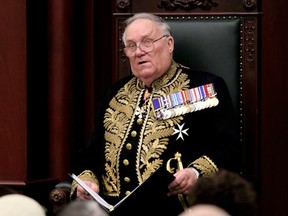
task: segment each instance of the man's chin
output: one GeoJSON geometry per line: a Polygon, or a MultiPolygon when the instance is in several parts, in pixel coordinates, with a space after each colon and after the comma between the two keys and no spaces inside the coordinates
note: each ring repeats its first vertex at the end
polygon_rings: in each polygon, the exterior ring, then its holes
{"type": "Polygon", "coordinates": [[[142,78],[146,79],[154,75],[154,71],[149,70],[145,69],[145,70],[138,71],[140,72],[138,73],[140,78],[142,78]]]}

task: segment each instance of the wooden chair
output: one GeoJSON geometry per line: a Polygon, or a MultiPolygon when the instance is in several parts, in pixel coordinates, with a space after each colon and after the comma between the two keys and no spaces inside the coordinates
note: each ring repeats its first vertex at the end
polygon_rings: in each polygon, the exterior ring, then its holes
{"type": "MultiPolygon", "coordinates": [[[[175,44],[174,59],[181,64],[197,69],[214,73],[224,78],[228,86],[239,121],[239,138],[243,145],[243,175],[256,182],[257,171],[256,150],[257,141],[255,136],[257,129],[257,118],[256,114],[257,106],[257,76],[257,64],[258,59],[257,54],[257,19],[252,16],[222,16],[209,15],[205,16],[201,15],[160,15],[170,24],[172,31],[172,35],[175,40],[175,44]]],[[[118,65],[113,73],[119,78],[130,73],[129,68],[129,64],[126,58],[123,54],[123,46],[121,41],[122,33],[124,29],[123,22],[127,17],[120,16],[116,17],[117,23],[116,37],[114,41],[117,51],[114,56],[118,65]]],[[[54,207],[55,211],[62,207],[69,202],[69,197],[68,199],[70,184],[58,184],[54,190],[50,193],[50,200],[54,207]]]]}

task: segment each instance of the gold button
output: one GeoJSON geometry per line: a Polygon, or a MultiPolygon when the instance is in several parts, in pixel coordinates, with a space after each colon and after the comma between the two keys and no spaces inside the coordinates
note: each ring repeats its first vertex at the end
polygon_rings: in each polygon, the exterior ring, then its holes
{"type": "Polygon", "coordinates": [[[133,149],[132,148],[132,144],[131,143],[127,143],[126,145],[126,149],[129,150],[133,149]]]}
{"type": "Polygon", "coordinates": [[[127,166],[129,165],[129,161],[126,159],[124,159],[123,162],[124,165],[127,166]]]}
{"type": "Polygon", "coordinates": [[[137,123],[138,125],[142,125],[143,123],[143,119],[139,118],[138,120],[137,118],[137,123]]]}
{"type": "Polygon", "coordinates": [[[127,197],[131,192],[130,191],[126,191],[125,194],[127,197]]]}
{"type": "Polygon", "coordinates": [[[132,131],[131,134],[132,137],[136,137],[137,136],[137,132],[136,131],[132,131]]]}
{"type": "Polygon", "coordinates": [[[130,182],[130,178],[129,177],[125,177],[124,180],[125,182],[129,183],[130,182]]]}

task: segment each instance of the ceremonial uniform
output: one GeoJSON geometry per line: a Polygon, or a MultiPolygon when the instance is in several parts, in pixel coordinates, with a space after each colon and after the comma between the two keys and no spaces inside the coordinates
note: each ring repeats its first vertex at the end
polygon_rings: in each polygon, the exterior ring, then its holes
{"type": "Polygon", "coordinates": [[[100,188],[100,193],[106,199],[115,204],[145,180],[161,166],[166,164],[169,159],[174,157],[175,153],[180,153],[184,168],[189,167],[195,168],[201,176],[214,174],[221,167],[237,172],[240,164],[238,132],[232,102],[225,83],[222,78],[208,73],[195,71],[176,63],[172,61],[171,67],[164,75],[153,82],[149,89],[133,75],[122,79],[111,88],[103,103],[92,139],[84,156],[79,163],[80,167],[77,174],[84,180],[98,181],[100,188]]]}

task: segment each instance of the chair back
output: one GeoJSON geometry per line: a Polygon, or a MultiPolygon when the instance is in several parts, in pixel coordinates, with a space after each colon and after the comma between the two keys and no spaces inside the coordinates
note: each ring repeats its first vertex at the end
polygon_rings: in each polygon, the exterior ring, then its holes
{"type": "Polygon", "coordinates": [[[174,57],[175,61],[191,68],[209,72],[219,75],[225,80],[232,98],[235,109],[238,114],[240,113],[240,109],[239,105],[241,100],[240,95],[241,81],[240,83],[241,72],[242,72],[240,63],[242,58],[241,41],[241,19],[236,17],[230,18],[218,18],[216,19],[212,17],[194,17],[192,18],[188,16],[174,17],[164,17],[170,26],[175,42],[174,57]]]}

